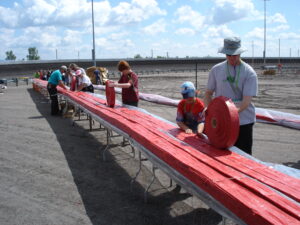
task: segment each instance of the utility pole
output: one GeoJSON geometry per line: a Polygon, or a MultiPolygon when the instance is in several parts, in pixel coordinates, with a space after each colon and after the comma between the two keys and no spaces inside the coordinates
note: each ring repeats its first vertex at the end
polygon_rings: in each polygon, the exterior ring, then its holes
{"type": "Polygon", "coordinates": [[[263,63],[265,67],[266,64],[266,1],[270,1],[268,0],[263,0],[264,2],[264,46],[263,57],[263,61],[264,61],[263,63]]]}
{"type": "Polygon", "coordinates": [[[94,11],[93,4],[93,0],[92,1],[92,27],[93,31],[92,29],[93,35],[93,46],[92,53],[93,65],[96,66],[95,51],[95,41],[94,26],[94,11]]]}
{"type": "Polygon", "coordinates": [[[278,64],[280,64],[280,38],[279,41],[279,51],[278,64]]]}
{"type": "Polygon", "coordinates": [[[198,64],[196,60],[196,64],[195,73],[196,71],[195,76],[195,81],[196,91],[198,87],[198,77],[197,73],[198,69],[198,64]]]}
{"type": "Polygon", "coordinates": [[[254,65],[254,42],[252,40],[252,68],[254,65]]]}

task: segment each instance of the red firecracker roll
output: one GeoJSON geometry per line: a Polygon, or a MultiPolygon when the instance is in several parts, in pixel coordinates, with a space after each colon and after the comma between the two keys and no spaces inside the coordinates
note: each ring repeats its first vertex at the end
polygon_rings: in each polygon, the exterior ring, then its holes
{"type": "Polygon", "coordinates": [[[115,91],[114,87],[110,87],[108,86],[109,82],[113,82],[109,80],[107,80],[106,83],[106,89],[105,87],[106,95],[106,101],[108,106],[112,108],[115,106],[115,91]]]}
{"type": "Polygon", "coordinates": [[[234,145],[238,137],[239,133],[239,118],[238,111],[231,99],[221,96],[212,100],[212,101],[208,106],[206,111],[205,120],[205,133],[208,137],[210,143],[215,147],[224,149],[230,147],[234,145]]]}
{"type": "Polygon", "coordinates": [[[70,89],[71,91],[75,91],[76,89],[76,81],[77,83],[76,78],[75,76],[72,76],[71,80],[71,84],[70,89]]]}

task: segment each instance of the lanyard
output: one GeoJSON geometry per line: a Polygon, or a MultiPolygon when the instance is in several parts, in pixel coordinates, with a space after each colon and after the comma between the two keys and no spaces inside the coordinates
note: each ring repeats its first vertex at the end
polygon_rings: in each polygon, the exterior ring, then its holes
{"type": "Polygon", "coordinates": [[[235,83],[235,86],[238,87],[238,82],[240,77],[240,73],[242,61],[240,61],[240,63],[237,75],[236,74],[235,72],[235,76],[232,76],[230,73],[228,63],[227,61],[227,78],[226,80],[230,83],[232,84],[235,83]]]}

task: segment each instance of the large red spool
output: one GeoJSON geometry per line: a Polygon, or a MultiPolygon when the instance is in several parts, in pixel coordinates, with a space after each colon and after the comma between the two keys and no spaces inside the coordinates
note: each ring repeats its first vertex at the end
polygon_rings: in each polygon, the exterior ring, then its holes
{"type": "Polygon", "coordinates": [[[105,90],[106,94],[106,100],[107,106],[111,107],[112,109],[115,105],[115,91],[114,87],[109,87],[109,83],[114,82],[109,80],[108,81],[107,80],[105,84],[106,86],[105,90]]]}
{"type": "Polygon", "coordinates": [[[238,111],[231,99],[221,96],[220,97],[214,98],[207,108],[205,118],[205,133],[208,137],[210,143],[214,146],[218,148],[224,149],[230,147],[234,145],[238,137],[239,133],[239,118],[238,111]]]}

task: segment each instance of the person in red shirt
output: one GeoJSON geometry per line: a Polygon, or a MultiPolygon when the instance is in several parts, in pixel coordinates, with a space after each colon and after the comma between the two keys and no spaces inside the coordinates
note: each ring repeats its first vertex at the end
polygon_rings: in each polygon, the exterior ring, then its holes
{"type": "Polygon", "coordinates": [[[118,82],[109,82],[109,87],[117,87],[122,88],[122,103],[125,104],[134,106],[138,106],[139,97],[138,88],[138,77],[131,69],[130,65],[125,61],[123,60],[118,63],[118,70],[122,73],[120,78],[118,82]]]}
{"type": "Polygon", "coordinates": [[[196,133],[201,136],[204,130],[204,116],[205,108],[204,104],[201,99],[197,98],[196,95],[196,90],[193,83],[188,81],[184,82],[181,86],[181,93],[183,97],[183,98],[179,103],[177,109],[177,114],[176,121],[179,127],[180,128],[186,132],[184,133],[196,133]]]}

